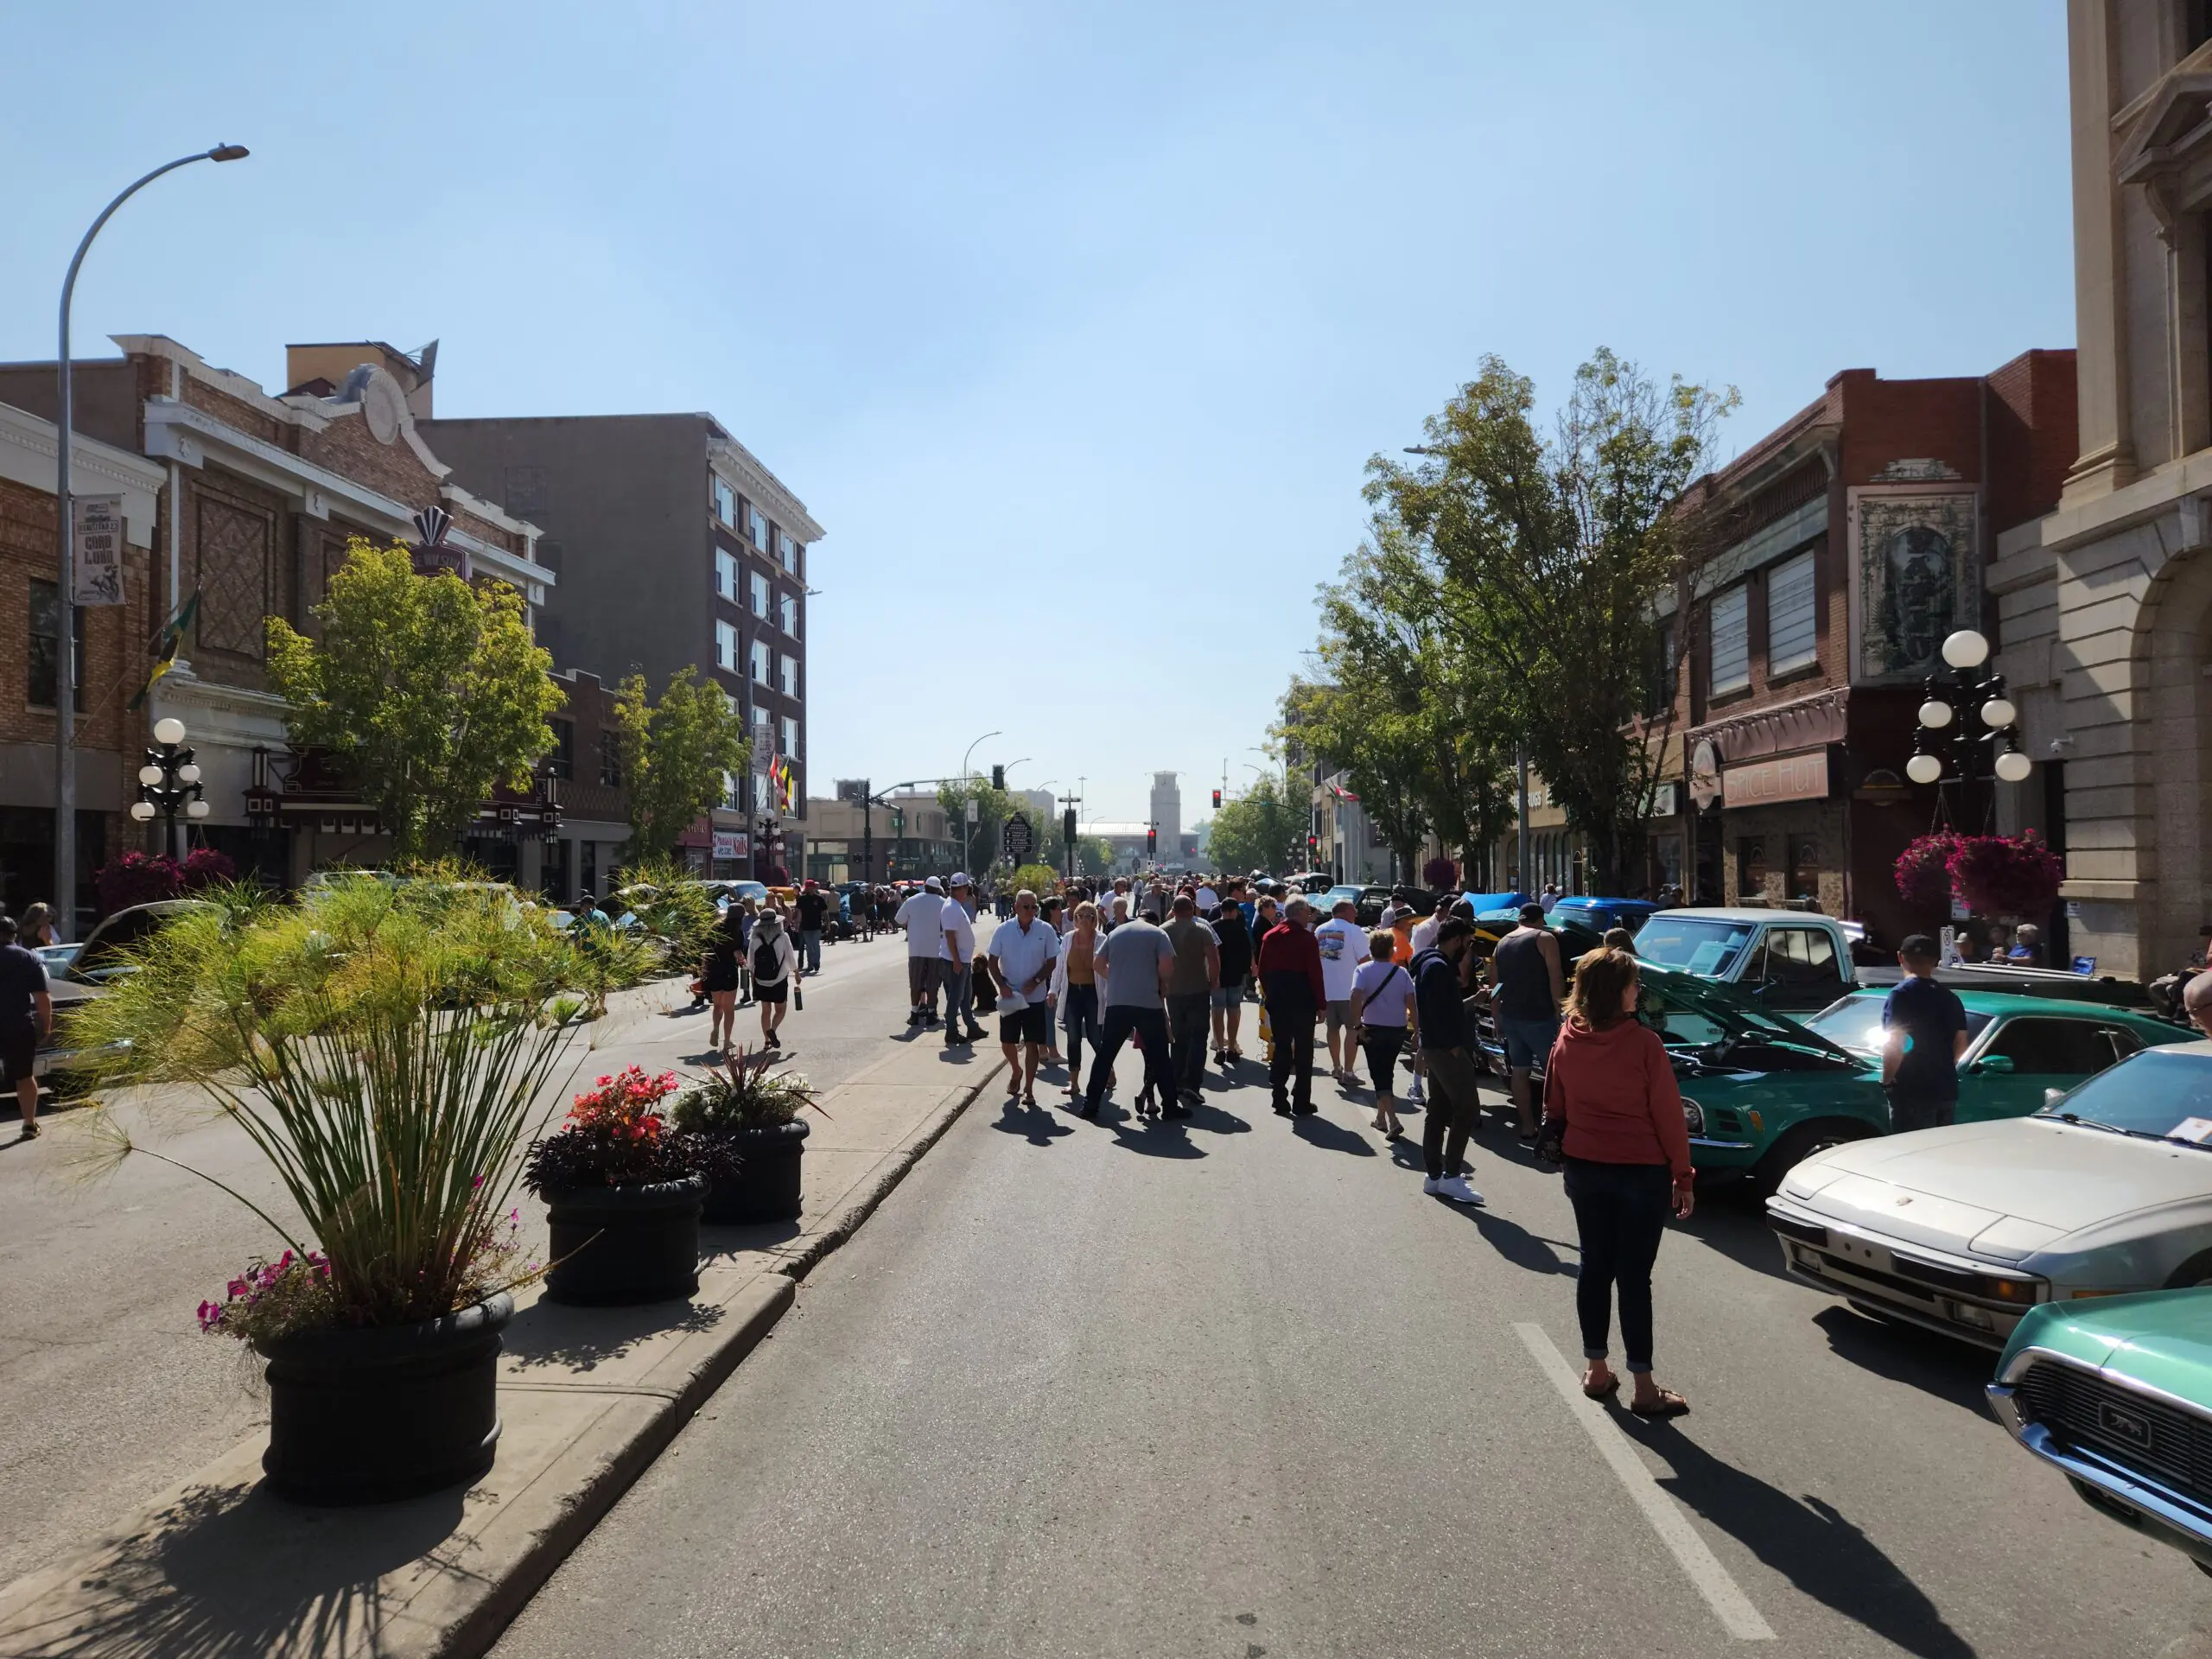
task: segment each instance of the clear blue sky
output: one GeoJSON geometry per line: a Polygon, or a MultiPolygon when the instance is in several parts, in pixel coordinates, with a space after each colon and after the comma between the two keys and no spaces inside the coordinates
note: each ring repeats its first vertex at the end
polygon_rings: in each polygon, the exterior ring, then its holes
{"type": "Polygon", "coordinates": [[[156,161],[223,139],[251,145],[251,161],[162,181],[105,232],[78,293],[79,352],[118,332],[162,332],[274,388],[287,340],[442,338],[438,411],[456,416],[710,409],[791,485],[830,532],[813,563],[811,779],[944,773],[990,728],[976,763],[1033,756],[1015,782],[1087,779],[1092,817],[1141,817],[1152,768],[1182,770],[1187,823],[1228,761],[1234,787],[1313,635],[1312,594],[1361,537],[1363,462],[1403,443],[1490,351],[1556,391],[1593,346],[1744,392],[1724,446],[1745,447],[1853,365],[1901,376],[1973,372],[2074,338],[2060,0],[1859,0],[1849,6],[1461,0],[1440,4],[741,5],[35,5],[10,3],[0,357],[50,356],[55,291],[75,237],[109,194],[156,161]]]}

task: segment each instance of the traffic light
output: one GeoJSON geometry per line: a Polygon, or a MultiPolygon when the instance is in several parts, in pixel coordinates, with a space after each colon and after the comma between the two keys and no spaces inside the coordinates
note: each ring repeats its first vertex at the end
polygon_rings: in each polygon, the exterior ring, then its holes
{"type": "Polygon", "coordinates": [[[892,827],[894,837],[903,837],[905,817],[904,809],[893,808],[891,813],[892,827]]]}
{"type": "Polygon", "coordinates": [[[1147,838],[1147,851],[1148,859],[1155,857],[1157,850],[1157,833],[1156,829],[1148,828],[1147,838]]]}
{"type": "Polygon", "coordinates": [[[1222,805],[1223,793],[1220,789],[1216,789],[1211,791],[1212,805],[1215,810],[1218,810],[1222,805]]]}
{"type": "Polygon", "coordinates": [[[1307,850],[1310,856],[1318,853],[1318,836],[1309,834],[1307,840],[1307,850]]]}
{"type": "Polygon", "coordinates": [[[1063,841],[1071,847],[1077,838],[1077,822],[1076,810],[1072,806],[1065,808],[1063,817],[1063,841]]]}
{"type": "Polygon", "coordinates": [[[1002,791],[1005,787],[1005,767],[1001,765],[994,765],[991,772],[991,785],[994,790],[1002,791]]]}

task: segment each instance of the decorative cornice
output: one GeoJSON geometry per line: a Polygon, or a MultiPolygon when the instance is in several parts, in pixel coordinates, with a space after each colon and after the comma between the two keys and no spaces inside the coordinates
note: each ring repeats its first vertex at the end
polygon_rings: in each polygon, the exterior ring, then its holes
{"type": "Polygon", "coordinates": [[[742,444],[724,432],[709,442],[710,461],[725,473],[725,480],[749,499],[766,509],[772,519],[809,546],[825,537],[827,532],[810,517],[803,503],[742,444]]]}
{"type": "Polygon", "coordinates": [[[312,409],[298,407],[270,395],[257,383],[235,372],[214,367],[196,353],[165,335],[115,334],[109,338],[127,354],[149,356],[177,364],[193,378],[282,422],[319,432],[328,423],[312,409]]]}
{"type": "MultiPolygon", "coordinates": [[[[152,545],[158,494],[167,477],[162,467],[143,458],[79,434],[71,445],[73,493],[79,495],[93,493],[81,487],[79,474],[111,484],[124,496],[126,536],[132,545],[145,548],[152,545]]],[[[59,442],[56,424],[11,406],[0,404],[0,477],[50,495],[56,492],[59,442]]]]}
{"type": "Polygon", "coordinates": [[[1758,708],[1693,728],[1684,734],[1685,744],[1713,741],[1722,763],[1732,764],[1743,760],[1811,748],[1847,741],[1849,686],[1831,688],[1791,702],[1758,708]]]}

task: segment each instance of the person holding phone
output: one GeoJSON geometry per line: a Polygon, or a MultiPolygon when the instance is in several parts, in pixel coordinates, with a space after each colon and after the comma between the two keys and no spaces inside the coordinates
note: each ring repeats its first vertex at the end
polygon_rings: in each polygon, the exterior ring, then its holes
{"type": "Polygon", "coordinates": [[[1577,964],[1565,1020],[1547,1063],[1543,1101],[1546,1123],[1563,1123],[1564,1185],[1574,1211],[1582,1255],[1575,1300],[1587,1366],[1581,1379],[1585,1395],[1601,1401],[1618,1393],[1619,1381],[1607,1361],[1612,1300],[1618,1292],[1621,1332],[1632,1389],[1630,1411],[1648,1418],[1676,1417],[1690,1408],[1682,1395],[1657,1386],[1653,1376],[1654,1319],[1650,1276],[1669,1214],[1686,1219],[1694,1210],[1693,1166],[1681,1095],[1662,1039],[1637,1019],[1640,969],[1633,953],[1607,947],[1584,956],[1577,964]]]}

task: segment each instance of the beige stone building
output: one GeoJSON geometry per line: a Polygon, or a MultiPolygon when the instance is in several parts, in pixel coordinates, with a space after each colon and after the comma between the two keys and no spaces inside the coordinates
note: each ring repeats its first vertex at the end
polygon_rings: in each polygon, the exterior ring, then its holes
{"type": "MultiPolygon", "coordinates": [[[[2206,825],[2212,810],[2212,328],[2208,327],[2212,205],[2212,15],[2192,0],[2069,0],[2079,393],[2079,451],[2056,512],[2000,537],[1991,575],[1999,657],[2021,708],[2026,750],[2053,777],[2064,816],[2052,839],[2064,849],[2071,952],[2097,958],[2098,971],[2150,978],[2195,951],[2212,905],[2206,825]]],[[[2014,822],[2033,823],[2036,801],[2016,798],[2014,822]]]]}

